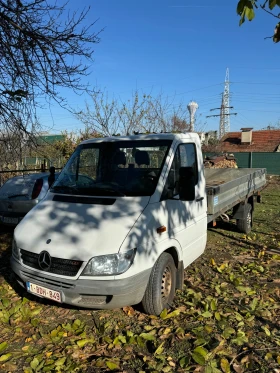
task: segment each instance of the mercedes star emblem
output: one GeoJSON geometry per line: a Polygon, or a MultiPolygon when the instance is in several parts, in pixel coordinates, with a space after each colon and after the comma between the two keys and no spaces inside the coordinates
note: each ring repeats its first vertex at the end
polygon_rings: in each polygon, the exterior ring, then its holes
{"type": "Polygon", "coordinates": [[[38,260],[39,267],[44,271],[48,271],[51,267],[51,258],[50,254],[46,251],[42,251],[39,255],[38,260]]]}

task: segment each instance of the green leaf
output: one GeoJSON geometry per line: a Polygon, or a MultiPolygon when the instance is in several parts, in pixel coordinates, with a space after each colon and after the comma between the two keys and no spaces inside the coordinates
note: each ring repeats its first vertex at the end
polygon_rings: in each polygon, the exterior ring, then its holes
{"type": "Polygon", "coordinates": [[[264,330],[267,336],[271,336],[271,332],[270,331],[267,327],[264,326],[260,327],[264,330]]]}
{"type": "Polygon", "coordinates": [[[46,366],[43,368],[43,372],[48,372],[54,370],[55,366],[54,364],[46,366]]]}
{"type": "Polygon", "coordinates": [[[233,334],[235,334],[235,330],[233,328],[229,327],[228,327],[223,331],[222,336],[226,339],[227,339],[233,334]]]}
{"type": "Polygon", "coordinates": [[[31,316],[33,317],[37,315],[41,312],[42,308],[40,307],[36,308],[34,308],[31,312],[31,316]]]}
{"type": "Polygon", "coordinates": [[[216,311],[217,309],[216,303],[214,299],[212,299],[210,305],[212,311],[216,311]]]}
{"type": "Polygon", "coordinates": [[[58,332],[58,331],[59,330],[55,329],[51,331],[50,334],[51,337],[54,338],[57,336],[58,332]]]}
{"type": "Polygon", "coordinates": [[[254,10],[253,7],[246,7],[245,10],[245,14],[248,20],[251,21],[252,21],[255,16],[254,10]]]}
{"type": "MultiPolygon", "coordinates": [[[[172,371],[172,367],[170,366],[166,366],[163,368],[161,368],[161,371],[165,373],[170,373],[168,372],[172,371]]],[[[157,368],[159,368],[158,365],[157,368]]]]}
{"type": "Polygon", "coordinates": [[[119,365],[118,365],[115,363],[110,361],[106,361],[106,363],[107,367],[111,370],[119,369],[119,365]]]}
{"type": "Polygon", "coordinates": [[[7,348],[8,344],[7,342],[2,342],[0,345],[0,352],[1,352],[5,349],[7,348]]]}
{"type": "Polygon", "coordinates": [[[237,321],[242,321],[243,319],[243,317],[237,312],[235,312],[235,317],[237,321]]]}
{"type": "Polygon", "coordinates": [[[176,334],[179,335],[184,335],[185,332],[183,328],[182,327],[178,327],[176,330],[176,334]]]}
{"type": "Polygon", "coordinates": [[[164,352],[164,348],[163,345],[164,347],[164,342],[162,342],[156,350],[154,354],[157,355],[155,354],[159,355],[162,354],[163,350],[164,352]]]}
{"type": "Polygon", "coordinates": [[[162,319],[163,319],[167,316],[168,312],[167,309],[165,309],[161,312],[160,317],[162,319]]]}
{"type": "Polygon", "coordinates": [[[190,357],[189,356],[185,356],[187,357],[184,357],[179,360],[179,365],[180,363],[181,368],[185,368],[189,365],[190,361],[190,357]]]}
{"type": "Polygon", "coordinates": [[[41,367],[42,369],[45,364],[45,361],[43,360],[39,365],[37,368],[37,371],[40,372],[41,371],[41,367]]]}
{"type": "Polygon", "coordinates": [[[63,357],[55,361],[55,366],[60,366],[64,365],[65,361],[66,361],[66,357],[63,357]]]}
{"type": "Polygon", "coordinates": [[[117,338],[116,336],[113,342],[113,345],[120,345],[121,344],[119,340],[119,339],[118,335],[117,338]]]}
{"type": "Polygon", "coordinates": [[[247,295],[252,295],[256,293],[256,292],[249,287],[243,286],[239,286],[235,287],[242,293],[242,292],[246,292],[247,295]]]}
{"type": "Polygon", "coordinates": [[[77,319],[73,322],[72,327],[74,330],[78,329],[81,325],[81,320],[77,319]]]}
{"type": "Polygon", "coordinates": [[[204,373],[221,373],[221,371],[214,366],[210,365],[207,365],[205,368],[204,373]]]}
{"type": "Polygon", "coordinates": [[[256,308],[258,303],[258,299],[256,298],[255,297],[251,303],[250,302],[250,307],[252,311],[255,311],[256,308]]]}
{"type": "Polygon", "coordinates": [[[237,338],[231,340],[231,342],[239,346],[242,346],[243,344],[248,342],[248,338],[246,336],[244,332],[240,331],[238,331],[237,336],[237,338]]]}
{"type": "Polygon", "coordinates": [[[201,314],[201,316],[205,317],[203,318],[208,318],[213,316],[213,314],[209,311],[207,311],[201,314]]]}
{"type": "Polygon", "coordinates": [[[194,345],[197,346],[199,346],[207,344],[207,341],[203,338],[198,338],[195,342],[194,340],[194,345]]]}
{"type": "Polygon", "coordinates": [[[79,340],[76,342],[77,344],[80,348],[84,347],[85,344],[89,343],[93,343],[96,341],[92,338],[90,339],[83,339],[79,340]]]}
{"type": "Polygon", "coordinates": [[[30,365],[33,370],[37,370],[36,369],[39,364],[39,360],[35,357],[31,362],[30,365]]]}
{"type": "Polygon", "coordinates": [[[126,337],[122,335],[119,335],[118,337],[119,341],[121,341],[124,345],[126,342],[126,337]]]}
{"type": "Polygon", "coordinates": [[[8,307],[11,303],[9,299],[5,298],[3,300],[2,298],[2,303],[4,307],[8,307]]]}
{"type": "Polygon", "coordinates": [[[197,363],[203,366],[204,364],[205,366],[205,360],[204,356],[197,352],[193,352],[192,355],[193,360],[197,363]]]}
{"type": "Polygon", "coordinates": [[[194,353],[195,352],[203,356],[204,357],[208,354],[208,350],[201,346],[197,347],[194,349],[194,353]]]}
{"type": "Polygon", "coordinates": [[[151,340],[149,341],[155,340],[155,336],[153,334],[149,333],[141,333],[140,336],[141,337],[146,340],[151,340]]]}
{"type": "Polygon", "coordinates": [[[221,368],[224,373],[230,373],[230,366],[229,362],[226,358],[222,358],[220,364],[221,368]]]}
{"type": "Polygon", "coordinates": [[[215,312],[215,317],[217,321],[220,321],[221,320],[221,316],[219,312],[215,312]]]}
{"type": "Polygon", "coordinates": [[[25,297],[23,297],[22,301],[22,305],[26,305],[24,304],[29,303],[29,300],[25,297]]]}
{"type": "Polygon", "coordinates": [[[163,320],[167,319],[172,318],[179,315],[181,311],[178,309],[170,313],[162,316],[162,313],[160,316],[163,320]]]}
{"type": "Polygon", "coordinates": [[[4,362],[9,360],[12,356],[12,354],[10,353],[3,355],[0,357],[0,362],[4,362]]]}
{"type": "Polygon", "coordinates": [[[40,322],[41,321],[37,318],[33,319],[31,319],[31,324],[35,327],[37,327],[40,322]]]}

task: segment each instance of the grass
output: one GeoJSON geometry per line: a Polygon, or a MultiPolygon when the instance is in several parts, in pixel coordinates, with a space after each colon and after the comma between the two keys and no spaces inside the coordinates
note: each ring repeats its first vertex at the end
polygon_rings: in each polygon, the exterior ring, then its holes
{"type": "Polygon", "coordinates": [[[254,229],[248,236],[238,233],[233,223],[220,223],[218,227],[209,229],[207,251],[185,271],[185,285],[183,291],[178,291],[173,307],[168,311],[164,311],[159,317],[143,315],[137,308],[128,307],[107,311],[80,310],[63,305],[58,305],[32,296],[16,285],[9,266],[12,231],[0,234],[0,371],[7,372],[128,372],[204,372],[208,373],[229,372],[280,372],[280,186],[279,179],[272,179],[263,193],[263,203],[256,205],[254,217],[254,229]]]}

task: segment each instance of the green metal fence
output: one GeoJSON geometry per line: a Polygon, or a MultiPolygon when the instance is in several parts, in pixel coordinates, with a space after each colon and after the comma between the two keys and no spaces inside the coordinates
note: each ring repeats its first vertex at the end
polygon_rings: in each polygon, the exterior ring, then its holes
{"type": "MultiPolygon", "coordinates": [[[[239,153],[233,153],[236,159],[239,168],[267,168],[267,174],[276,175],[280,175],[280,153],[258,152],[241,152],[243,153],[237,152],[239,153]]],[[[204,157],[207,156],[211,156],[215,153],[204,153],[204,157]]]]}

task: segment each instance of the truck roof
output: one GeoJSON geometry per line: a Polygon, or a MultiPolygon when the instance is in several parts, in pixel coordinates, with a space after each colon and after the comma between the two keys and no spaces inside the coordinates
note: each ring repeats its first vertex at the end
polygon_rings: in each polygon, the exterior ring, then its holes
{"type": "Polygon", "coordinates": [[[198,134],[193,132],[188,132],[184,133],[169,133],[147,134],[141,134],[126,136],[114,136],[99,138],[95,138],[83,141],[81,144],[95,143],[106,142],[129,141],[150,140],[177,140],[188,139],[197,140],[198,138],[198,134]]]}

